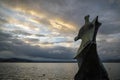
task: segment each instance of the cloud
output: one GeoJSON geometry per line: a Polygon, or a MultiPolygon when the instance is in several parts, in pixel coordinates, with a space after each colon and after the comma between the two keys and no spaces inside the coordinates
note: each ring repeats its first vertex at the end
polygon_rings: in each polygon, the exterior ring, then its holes
{"type": "Polygon", "coordinates": [[[98,1],[94,0],[17,0],[13,1],[5,0],[0,2],[0,51],[1,55],[6,54],[4,57],[6,56],[15,57],[19,57],[15,55],[18,55],[27,58],[37,58],[49,60],[50,59],[72,59],[74,55],[76,52],[76,48],[78,48],[80,44],[80,42],[73,42],[74,37],[76,36],[79,29],[84,23],[84,16],[88,14],[90,14],[90,21],[95,18],[98,14],[100,22],[102,22],[102,25],[99,30],[97,39],[98,43],[98,52],[102,58],[112,58],[112,56],[116,56],[119,55],[119,44],[120,38],[119,40],[120,34],[120,26],[120,18],[119,14],[120,10],[119,11],[120,5],[120,1],[116,0],[102,0],[98,1]],[[14,53],[12,54],[7,54],[9,53],[14,53]]]}
{"type": "Polygon", "coordinates": [[[97,39],[98,43],[98,52],[101,58],[104,59],[114,59],[118,58],[119,60],[120,56],[120,53],[119,55],[120,49],[119,51],[120,47],[119,44],[120,46],[120,37],[119,39],[120,33],[117,34],[110,34],[106,36],[107,35],[104,35],[98,36],[98,41],[97,39]]]}
{"type": "Polygon", "coordinates": [[[7,58],[14,57],[16,55],[10,51],[5,51],[7,50],[3,51],[0,51],[0,56],[2,56],[2,58],[7,58]]]}

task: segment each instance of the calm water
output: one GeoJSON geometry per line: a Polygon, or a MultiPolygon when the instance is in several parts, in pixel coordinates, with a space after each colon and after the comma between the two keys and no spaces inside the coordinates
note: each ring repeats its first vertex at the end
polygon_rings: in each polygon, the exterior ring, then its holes
{"type": "MultiPolygon", "coordinates": [[[[77,63],[0,63],[0,80],[73,80],[73,78],[75,74],[76,73],[78,68],[77,63]]],[[[111,79],[112,80],[120,80],[120,63],[104,63],[105,67],[107,70],[109,74],[109,76],[111,79]]]]}

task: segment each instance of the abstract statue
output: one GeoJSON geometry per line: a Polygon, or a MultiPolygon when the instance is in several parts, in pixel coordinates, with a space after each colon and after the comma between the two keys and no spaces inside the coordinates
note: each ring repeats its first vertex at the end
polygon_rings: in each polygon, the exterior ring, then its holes
{"type": "Polygon", "coordinates": [[[96,38],[97,33],[99,26],[100,28],[101,23],[99,22],[98,21],[98,15],[91,23],[89,20],[89,15],[88,15],[86,16],[85,17],[85,23],[81,29],[80,29],[78,34],[76,38],[75,36],[75,41],[80,40],[78,39],[82,39],[82,42],[79,49],[78,48],[77,56],[76,54],[75,59],[77,59],[78,63],[79,70],[78,71],[74,78],[74,80],[109,80],[108,75],[99,57],[97,53],[96,38]]]}

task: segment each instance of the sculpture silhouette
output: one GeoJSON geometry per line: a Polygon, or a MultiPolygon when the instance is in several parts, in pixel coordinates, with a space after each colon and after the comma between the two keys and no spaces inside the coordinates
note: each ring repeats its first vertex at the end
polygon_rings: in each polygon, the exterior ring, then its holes
{"type": "Polygon", "coordinates": [[[100,21],[99,23],[98,20],[98,15],[91,23],[89,20],[89,15],[88,15],[86,16],[85,17],[85,23],[81,29],[80,29],[78,34],[76,38],[75,36],[75,41],[80,40],[78,39],[82,39],[82,42],[79,48],[76,56],[75,57],[76,60],[77,58],[79,70],[78,71],[74,78],[74,80],[109,80],[108,75],[97,53],[96,38],[97,33],[98,29],[101,25],[100,21]]]}

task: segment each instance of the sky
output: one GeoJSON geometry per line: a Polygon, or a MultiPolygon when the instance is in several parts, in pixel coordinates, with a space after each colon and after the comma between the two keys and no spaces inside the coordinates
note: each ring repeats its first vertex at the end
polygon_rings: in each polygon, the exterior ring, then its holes
{"type": "Polygon", "coordinates": [[[44,61],[72,61],[74,57],[77,53],[77,49],[78,49],[81,43],[81,39],[75,43],[74,38],[78,33],[79,29],[84,25],[84,16],[89,14],[90,16],[90,21],[91,21],[97,16],[99,16],[99,20],[102,24],[98,32],[97,39],[97,47],[98,53],[100,57],[102,60],[113,59],[120,59],[120,6],[120,0],[0,0],[0,58],[20,58],[33,60],[44,61]]]}

